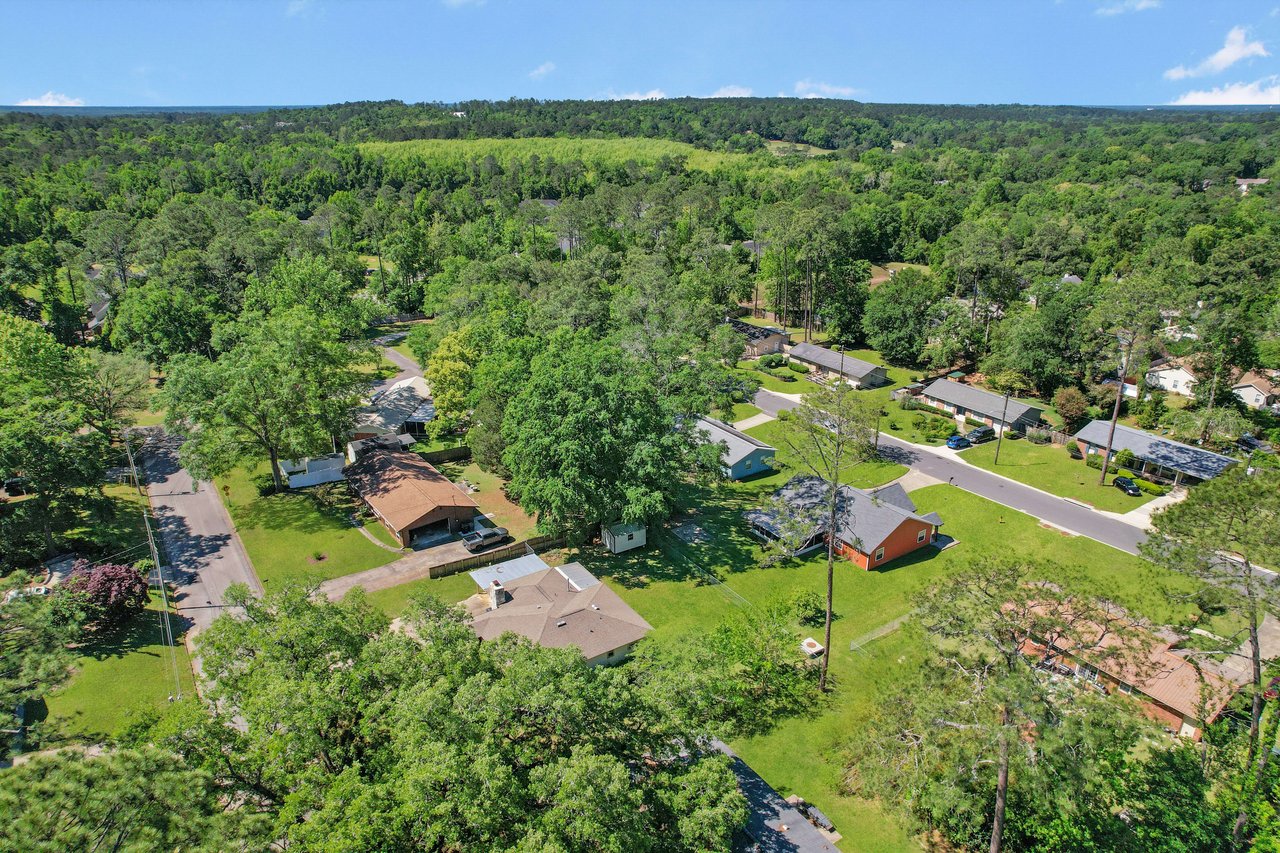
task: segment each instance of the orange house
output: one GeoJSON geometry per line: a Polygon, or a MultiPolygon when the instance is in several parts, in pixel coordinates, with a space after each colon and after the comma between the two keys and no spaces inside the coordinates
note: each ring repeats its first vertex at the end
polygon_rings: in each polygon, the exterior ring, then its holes
{"type": "MultiPolygon", "coordinates": [[[[900,484],[892,484],[869,492],[844,485],[838,486],[835,539],[835,550],[858,567],[868,570],[877,568],[935,542],[943,520],[935,512],[921,515],[900,484]]],[[[827,510],[831,485],[820,477],[796,476],[774,495],[779,508],[751,510],[744,514],[754,533],[766,541],[793,539],[792,553],[797,555],[816,549],[827,542],[828,528],[827,510]]]]}

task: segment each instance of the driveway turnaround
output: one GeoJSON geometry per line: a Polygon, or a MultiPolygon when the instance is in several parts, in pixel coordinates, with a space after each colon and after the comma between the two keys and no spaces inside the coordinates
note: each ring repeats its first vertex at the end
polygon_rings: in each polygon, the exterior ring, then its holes
{"type": "MultiPolygon", "coordinates": [[[[948,452],[906,442],[881,432],[880,439],[881,456],[941,481],[953,485],[1010,508],[1023,512],[1055,527],[1090,538],[1131,554],[1137,554],[1139,544],[1147,538],[1145,532],[1136,526],[1078,503],[1058,497],[968,464],[948,452]]],[[[763,411],[775,415],[780,411],[793,409],[799,404],[788,397],[761,390],[752,402],[763,411]]]]}
{"type": "Polygon", "coordinates": [[[261,596],[262,588],[221,500],[210,483],[195,483],[191,475],[179,465],[178,454],[180,440],[159,429],[150,430],[142,449],[142,465],[153,513],[158,525],[164,563],[164,576],[177,588],[174,598],[177,611],[187,622],[187,644],[224,611],[224,598],[227,587],[234,583],[244,583],[261,596]]]}

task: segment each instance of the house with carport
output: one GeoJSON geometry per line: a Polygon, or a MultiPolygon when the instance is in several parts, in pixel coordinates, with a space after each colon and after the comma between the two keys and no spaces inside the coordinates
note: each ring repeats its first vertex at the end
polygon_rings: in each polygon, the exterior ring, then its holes
{"type": "Polygon", "coordinates": [[[732,317],[725,322],[732,330],[743,336],[746,340],[744,356],[748,358],[756,358],[763,355],[783,352],[785,346],[789,339],[788,334],[782,329],[776,327],[755,325],[732,317]]]}
{"type": "Polygon", "coordinates": [[[812,372],[829,381],[844,381],[856,388],[873,388],[888,384],[888,377],[886,368],[846,354],[810,343],[801,342],[793,346],[788,354],[792,361],[809,366],[812,372]]]}
{"type": "Polygon", "coordinates": [[[466,493],[416,453],[379,448],[363,454],[346,468],[348,484],[403,547],[410,547],[415,541],[437,534],[454,533],[472,522],[478,511],[478,504],[466,493]]]}
{"type": "MultiPolygon", "coordinates": [[[[1122,450],[1127,450],[1135,456],[1136,466],[1131,469],[1141,477],[1178,486],[1192,485],[1217,476],[1238,463],[1234,458],[1117,423],[1111,444],[1113,457],[1122,450]]],[[[1111,426],[1108,420],[1094,419],[1073,436],[1082,455],[1101,454],[1106,449],[1111,426]]]]}
{"type": "Polygon", "coordinates": [[[1040,423],[1042,410],[1034,406],[989,391],[949,379],[942,378],[931,383],[918,395],[920,400],[930,406],[959,418],[973,418],[999,431],[1021,432],[1040,423]]]}
{"type": "Polygon", "coordinates": [[[425,435],[427,424],[435,418],[435,407],[427,384],[421,376],[413,376],[397,382],[371,398],[370,403],[358,412],[350,439],[357,441],[385,435],[410,434],[416,436],[425,435]]]}
{"type": "MultiPolygon", "coordinates": [[[[836,552],[863,569],[873,569],[935,543],[943,521],[937,513],[921,514],[900,484],[893,483],[875,490],[867,491],[844,485],[838,486],[834,539],[836,552]]],[[[768,543],[788,537],[795,538],[793,555],[803,554],[826,544],[829,532],[828,502],[831,488],[829,481],[810,475],[799,475],[774,494],[774,503],[782,507],[749,510],[743,515],[754,535],[768,543]]]]}

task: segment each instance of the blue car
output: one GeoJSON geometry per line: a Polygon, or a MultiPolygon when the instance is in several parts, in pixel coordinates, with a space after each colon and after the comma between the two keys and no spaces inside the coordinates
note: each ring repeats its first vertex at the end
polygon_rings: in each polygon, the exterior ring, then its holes
{"type": "Polygon", "coordinates": [[[960,435],[953,435],[946,440],[946,447],[953,449],[963,449],[972,446],[972,442],[964,436],[960,435]]]}

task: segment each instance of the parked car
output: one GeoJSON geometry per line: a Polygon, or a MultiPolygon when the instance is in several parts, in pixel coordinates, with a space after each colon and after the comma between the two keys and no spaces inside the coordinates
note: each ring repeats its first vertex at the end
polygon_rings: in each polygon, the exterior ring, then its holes
{"type": "Polygon", "coordinates": [[[1119,476],[1114,478],[1113,485],[1129,496],[1139,497],[1143,494],[1136,484],[1131,478],[1119,476]]]}
{"type": "Polygon", "coordinates": [[[946,446],[952,449],[963,449],[972,446],[972,442],[969,438],[957,434],[952,436],[947,439],[946,446]]]}
{"type": "Polygon", "coordinates": [[[973,444],[978,444],[993,440],[997,437],[995,431],[991,426],[982,426],[973,429],[965,435],[969,442],[973,444]]]}
{"type": "Polygon", "coordinates": [[[500,542],[508,537],[508,531],[500,526],[495,528],[480,528],[460,534],[465,548],[471,552],[477,552],[500,542]]]}
{"type": "Polygon", "coordinates": [[[13,477],[3,481],[3,489],[9,496],[14,497],[26,495],[29,482],[27,478],[23,477],[13,477]]]}

